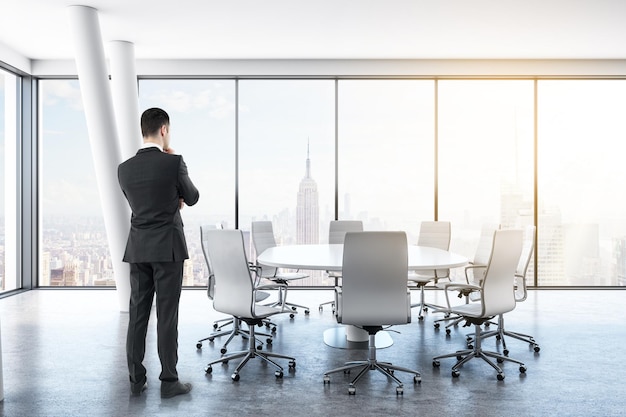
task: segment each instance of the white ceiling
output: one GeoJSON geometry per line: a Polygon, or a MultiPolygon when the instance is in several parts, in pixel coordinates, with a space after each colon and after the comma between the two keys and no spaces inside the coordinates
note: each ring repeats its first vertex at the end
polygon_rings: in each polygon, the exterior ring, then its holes
{"type": "Polygon", "coordinates": [[[626,0],[264,0],[31,0],[0,0],[0,42],[24,57],[35,60],[70,59],[74,56],[66,7],[77,3],[98,9],[103,41],[122,40],[133,42],[137,59],[482,59],[626,59],[626,0]]]}

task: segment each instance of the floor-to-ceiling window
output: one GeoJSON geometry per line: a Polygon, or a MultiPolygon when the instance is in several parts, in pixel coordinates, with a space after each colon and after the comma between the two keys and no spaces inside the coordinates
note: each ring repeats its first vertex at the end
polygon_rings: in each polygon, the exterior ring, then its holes
{"type": "Polygon", "coordinates": [[[361,219],[366,230],[405,230],[411,243],[416,243],[420,220],[434,219],[434,111],[435,107],[434,82],[430,80],[340,80],[338,88],[338,179],[339,217],[343,219],[361,219]]]}
{"type": "Polygon", "coordinates": [[[17,248],[18,244],[18,223],[17,218],[18,208],[17,173],[16,164],[17,160],[18,130],[19,123],[18,119],[19,93],[19,77],[7,71],[0,69],[0,220],[0,292],[12,290],[21,287],[20,277],[17,270],[18,260],[17,248]]]}
{"type": "Polygon", "coordinates": [[[206,286],[208,276],[200,242],[200,224],[220,224],[225,228],[235,228],[235,82],[231,80],[141,80],[139,84],[139,113],[150,107],[161,107],[170,115],[171,145],[175,152],[183,156],[191,179],[200,191],[200,198],[197,204],[191,207],[184,207],[181,213],[184,222],[189,258],[185,263],[183,284],[189,286],[206,286]]]}
{"type": "Polygon", "coordinates": [[[624,162],[626,150],[626,80],[544,80],[538,82],[538,256],[539,285],[626,285],[626,194],[623,190],[626,183],[626,166],[624,162]]]}
{"type": "Polygon", "coordinates": [[[56,80],[39,80],[39,102],[40,202],[40,267],[39,286],[111,286],[115,285],[102,211],[78,80],[56,80]]]}
{"type": "MultiPolygon", "coordinates": [[[[534,224],[533,202],[534,176],[534,82],[530,80],[440,80],[438,84],[438,194],[439,220],[451,221],[452,228],[451,250],[472,258],[478,242],[482,225],[488,223],[507,228],[534,224]]],[[[532,272],[526,276],[532,286],[532,272]]]]}
{"type": "MultiPolygon", "coordinates": [[[[420,221],[435,218],[452,221],[452,249],[471,258],[484,222],[512,228],[537,222],[538,285],[626,285],[626,202],[618,192],[626,174],[621,164],[622,143],[626,143],[626,129],[622,122],[626,107],[626,80],[482,80],[318,79],[176,80],[140,80],[140,112],[153,105],[165,108],[172,118],[172,147],[183,156],[202,196],[196,206],[182,209],[190,255],[185,271],[185,285],[204,286],[207,277],[198,234],[200,224],[220,224],[228,228],[238,226],[248,236],[251,220],[272,220],[278,244],[326,242],[329,222],[334,218],[363,220],[367,230],[406,230],[411,243],[416,240],[420,221]]],[[[41,264],[40,286],[114,285],[88,137],[77,80],[40,80],[40,168],[41,264]]],[[[5,103],[15,106],[15,98],[6,100],[7,76],[3,80],[3,123],[13,118],[5,103]]],[[[324,274],[314,273],[300,285],[330,285],[324,274]]],[[[16,169],[4,166],[0,172],[13,174],[16,169]]],[[[2,128],[4,154],[8,129],[2,128]]],[[[6,208],[8,199],[6,187],[1,194],[6,208]]],[[[534,283],[534,266],[531,262],[530,284],[534,283]]]]}
{"type": "MultiPolygon", "coordinates": [[[[239,85],[239,227],[245,231],[249,231],[251,222],[257,220],[269,220],[273,222],[274,233],[279,244],[310,243],[327,242],[329,221],[334,219],[335,133],[335,83],[331,80],[241,80],[239,85]]],[[[324,285],[326,278],[320,271],[311,271],[309,278],[296,282],[301,285],[324,285]]]]}

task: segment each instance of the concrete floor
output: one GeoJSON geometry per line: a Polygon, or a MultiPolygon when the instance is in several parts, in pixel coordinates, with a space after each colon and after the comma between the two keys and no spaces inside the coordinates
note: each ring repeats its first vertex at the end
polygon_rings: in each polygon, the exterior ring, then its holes
{"type": "MultiPolygon", "coordinates": [[[[324,371],[342,365],[344,361],[366,358],[367,350],[346,350],[329,347],[323,343],[323,332],[336,325],[328,307],[319,313],[317,305],[331,297],[331,291],[311,290],[291,290],[290,301],[311,306],[311,315],[299,314],[292,320],[286,314],[275,318],[278,327],[271,351],[297,357],[296,372],[285,370],[284,378],[276,379],[273,368],[256,359],[243,368],[240,381],[234,382],[229,378],[237,362],[214,366],[212,374],[206,376],[204,369],[207,362],[220,356],[221,338],[196,350],[196,341],[211,332],[213,320],[224,316],[214,311],[203,290],[183,290],[179,329],[179,374],[182,381],[193,383],[192,394],[168,399],[160,399],[155,334],[155,317],[151,318],[146,359],[149,388],[141,397],[130,396],[125,360],[125,338],[127,315],[118,311],[116,293],[110,290],[35,290],[0,299],[0,310],[5,401],[0,404],[0,415],[13,417],[60,416],[336,416],[345,415],[374,416],[434,416],[611,416],[626,415],[626,386],[622,381],[621,349],[626,341],[625,290],[536,290],[506,318],[507,329],[533,334],[542,348],[537,354],[525,343],[508,339],[510,356],[524,361],[529,371],[521,375],[516,364],[504,364],[506,379],[498,382],[495,370],[481,360],[473,360],[462,367],[460,377],[454,379],[449,371],[455,359],[442,360],[440,369],[432,367],[432,357],[465,347],[465,336],[472,328],[455,327],[450,336],[433,328],[433,320],[441,316],[429,312],[423,322],[418,321],[415,311],[413,323],[392,328],[393,345],[377,351],[378,359],[421,371],[422,384],[414,384],[411,375],[395,373],[405,383],[403,396],[395,395],[395,384],[378,373],[371,373],[358,383],[356,396],[346,394],[351,375],[333,374],[329,386],[322,383],[324,371]]],[[[444,297],[436,291],[427,291],[427,300],[442,303],[444,297]]],[[[231,352],[247,346],[239,337],[228,347],[231,352]]],[[[502,349],[493,338],[484,343],[486,348],[502,349]]]]}

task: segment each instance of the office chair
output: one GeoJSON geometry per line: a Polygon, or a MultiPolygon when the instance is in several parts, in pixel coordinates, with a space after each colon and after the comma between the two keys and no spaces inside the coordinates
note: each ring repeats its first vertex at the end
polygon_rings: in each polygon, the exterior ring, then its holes
{"type": "MultiPolygon", "coordinates": [[[[472,260],[469,265],[464,268],[465,280],[467,284],[478,284],[482,278],[491,253],[494,232],[499,228],[498,224],[487,223],[482,226],[476,250],[472,260]]],[[[445,308],[436,310],[436,312],[441,312],[445,313],[445,318],[434,320],[434,328],[439,329],[441,322],[452,321],[445,326],[447,336],[451,333],[451,327],[458,325],[463,320],[462,316],[456,315],[452,315],[445,308]]],[[[477,302],[477,297],[471,289],[460,290],[458,296],[460,298],[465,297],[465,302],[469,303],[470,299],[477,302]]],[[[451,282],[443,282],[436,285],[443,290],[451,282]]]]}
{"type": "MultiPolygon", "coordinates": [[[[272,223],[269,221],[255,221],[251,223],[251,233],[253,243],[257,256],[267,249],[276,246],[272,223]]],[[[274,282],[280,284],[288,285],[289,281],[303,279],[309,276],[306,274],[295,272],[287,272],[279,271],[278,268],[262,265],[257,263],[256,265],[260,271],[259,276],[266,279],[274,282]]],[[[287,302],[283,299],[284,295],[280,290],[278,293],[278,301],[270,305],[274,307],[280,305],[290,306],[293,312],[289,315],[293,319],[296,308],[300,308],[304,309],[304,313],[308,315],[310,311],[308,307],[287,302]]]]}
{"type": "MultiPolygon", "coordinates": [[[[232,341],[235,336],[241,336],[245,339],[249,339],[249,330],[246,330],[241,327],[241,320],[234,317],[229,317],[216,320],[213,325],[215,331],[208,336],[199,340],[196,344],[196,349],[201,349],[204,341],[214,342],[214,338],[229,334],[228,338],[220,350],[221,354],[226,354],[228,344],[232,341]],[[233,328],[229,330],[222,330],[223,327],[232,324],[233,328]]],[[[207,295],[210,300],[214,300],[214,295],[215,279],[213,270],[209,256],[207,246],[207,231],[221,229],[214,225],[202,225],[200,229],[201,246],[209,274],[207,288],[207,295]]],[[[259,302],[264,300],[269,297],[269,293],[260,291],[256,292],[256,301],[259,302]]],[[[272,344],[272,335],[265,333],[255,333],[258,336],[267,336],[266,343],[272,344]]],[[[258,349],[262,349],[263,342],[257,337],[258,349]]],[[[274,325],[273,331],[277,330],[274,325]]]]}
{"type": "MultiPolygon", "coordinates": [[[[528,294],[526,283],[526,274],[533,254],[535,241],[535,225],[525,226],[524,233],[524,238],[522,251],[515,274],[515,299],[517,303],[525,301],[528,294]]],[[[533,336],[521,333],[506,330],[504,326],[504,315],[499,313],[497,323],[497,329],[492,331],[482,331],[480,337],[483,339],[494,336],[502,342],[503,351],[504,355],[508,355],[509,351],[506,345],[505,336],[509,336],[516,339],[529,343],[535,352],[540,352],[540,346],[535,340],[533,336]]],[[[468,335],[467,341],[469,346],[473,342],[474,338],[468,335]]]]}
{"type": "MultiPolygon", "coordinates": [[[[359,220],[335,220],[330,222],[329,227],[329,244],[343,244],[346,232],[356,232],[363,231],[363,223],[359,220]]],[[[341,277],[341,271],[327,271],[329,278],[334,278],[334,285],[336,288],[339,284],[339,280],[341,277]]],[[[335,304],[333,300],[319,304],[319,310],[323,312],[323,306],[330,304],[332,307],[333,314],[335,311],[335,304]]]]}
{"type": "MultiPolygon", "coordinates": [[[[418,246],[433,247],[448,251],[451,237],[451,224],[447,221],[422,221],[418,238],[418,246]]],[[[442,310],[443,306],[427,303],[425,301],[425,296],[424,287],[431,282],[438,283],[442,280],[449,280],[449,269],[435,270],[431,272],[424,271],[408,273],[408,281],[417,285],[420,290],[420,302],[411,305],[412,308],[416,307],[420,307],[418,314],[418,320],[423,320],[423,312],[427,311],[429,307],[442,310]]]]}
{"type": "Polygon", "coordinates": [[[480,336],[482,324],[496,316],[513,310],[516,305],[514,290],[515,273],[522,249],[523,237],[522,230],[517,229],[495,230],[491,255],[483,277],[479,285],[475,284],[452,283],[447,286],[445,291],[448,308],[453,313],[463,316],[468,324],[473,324],[475,328],[475,342],[473,347],[448,354],[438,356],[433,358],[433,367],[439,367],[441,358],[456,357],[457,361],[452,368],[452,377],[460,376],[459,368],[473,358],[481,358],[496,370],[498,380],[503,380],[505,376],[502,369],[489,358],[495,358],[497,362],[508,361],[519,364],[519,371],[524,374],[527,369],[523,362],[508,357],[497,352],[486,351],[482,349],[480,336]],[[456,291],[463,288],[470,288],[480,293],[480,301],[455,306],[451,305],[448,297],[449,291],[456,291]]]}
{"type": "Polygon", "coordinates": [[[230,377],[237,382],[240,378],[240,372],[250,359],[259,358],[277,368],[274,375],[278,378],[283,378],[283,367],[277,364],[272,358],[288,359],[289,370],[295,369],[296,363],[293,357],[267,352],[260,352],[255,345],[255,326],[261,325],[264,319],[274,315],[287,312],[284,303],[278,308],[257,304],[256,299],[256,293],[265,290],[277,290],[287,292],[287,286],[283,284],[276,284],[256,286],[255,282],[256,278],[251,271],[245,253],[243,237],[241,230],[207,230],[206,235],[207,250],[210,256],[215,278],[215,292],[213,302],[215,310],[232,316],[246,323],[249,329],[249,345],[248,350],[229,354],[207,364],[205,368],[206,373],[212,373],[212,365],[219,363],[225,363],[237,358],[243,358],[230,377]]]}
{"type": "Polygon", "coordinates": [[[365,361],[348,362],[343,366],[324,373],[324,384],[330,383],[330,374],[339,372],[348,373],[353,369],[359,369],[358,373],[349,385],[348,392],[351,396],[356,393],[356,384],[362,376],[371,370],[377,370],[397,383],[396,394],[403,394],[403,384],[394,374],[395,370],[414,374],[414,383],[422,382],[420,372],[377,360],[375,335],[386,326],[411,323],[410,292],[406,283],[408,268],[407,238],[405,232],[346,232],[343,254],[342,286],[335,289],[336,318],[339,323],[357,326],[368,332],[369,355],[365,361]]]}

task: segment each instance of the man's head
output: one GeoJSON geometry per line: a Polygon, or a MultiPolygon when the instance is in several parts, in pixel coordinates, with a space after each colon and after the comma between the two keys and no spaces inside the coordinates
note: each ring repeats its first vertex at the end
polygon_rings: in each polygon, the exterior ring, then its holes
{"type": "Polygon", "coordinates": [[[151,108],[144,111],[141,117],[141,130],[144,141],[156,142],[161,144],[165,150],[169,148],[169,125],[170,123],[168,114],[163,110],[159,108],[151,108]]]}

